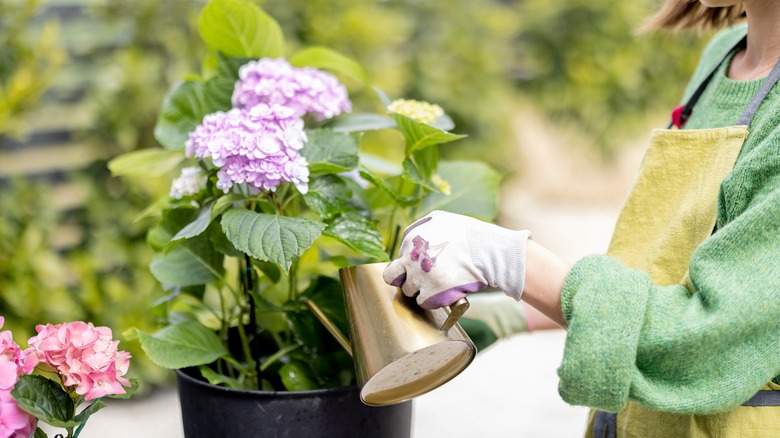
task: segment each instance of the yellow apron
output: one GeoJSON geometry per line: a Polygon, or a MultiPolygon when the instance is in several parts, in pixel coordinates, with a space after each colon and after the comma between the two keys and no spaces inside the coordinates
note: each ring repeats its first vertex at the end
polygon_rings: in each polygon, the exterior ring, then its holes
{"type": "MultiPolygon", "coordinates": [[[[732,169],[748,132],[748,124],[754,113],[780,75],[780,61],[750,103],[736,126],[714,129],[690,130],[654,130],[637,178],[616,225],[608,253],[630,267],[647,271],[656,285],[684,284],[691,290],[687,276],[687,267],[694,249],[712,233],[716,225],[718,197],[720,182],[732,169]]],[[[780,437],[780,407],[741,406],[725,413],[710,415],[673,414],[654,410],[630,402],[617,416],[616,422],[613,414],[591,412],[587,437],[751,437],[780,437]],[[596,425],[594,435],[594,417],[600,417],[596,425]],[[603,419],[611,414],[607,425],[603,419]]],[[[673,116],[673,124],[681,127],[707,84],[717,71],[717,67],[685,106],[673,116]]],[[[780,390],[780,386],[770,382],[763,390],[780,390]]],[[[743,39],[729,54],[743,46],[743,39]]]]}

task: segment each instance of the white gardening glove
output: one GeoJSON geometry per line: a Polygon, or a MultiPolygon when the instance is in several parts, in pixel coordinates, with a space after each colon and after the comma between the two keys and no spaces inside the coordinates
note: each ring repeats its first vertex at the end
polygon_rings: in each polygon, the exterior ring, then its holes
{"type": "Polygon", "coordinates": [[[498,289],[516,300],[520,299],[524,288],[526,243],[531,236],[529,230],[515,231],[469,217],[441,211],[435,211],[408,227],[405,231],[398,258],[389,264],[382,275],[386,283],[400,287],[406,296],[413,296],[418,293],[417,302],[423,308],[431,309],[451,305],[468,293],[490,288],[498,289]]]}

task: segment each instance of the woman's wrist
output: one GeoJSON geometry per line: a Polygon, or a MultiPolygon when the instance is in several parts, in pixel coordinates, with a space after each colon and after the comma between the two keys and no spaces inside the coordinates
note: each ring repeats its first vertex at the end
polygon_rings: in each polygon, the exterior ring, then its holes
{"type": "Polygon", "coordinates": [[[566,278],[571,269],[571,265],[533,240],[529,240],[526,249],[526,265],[525,286],[522,299],[562,327],[567,327],[561,308],[561,291],[566,278]]]}

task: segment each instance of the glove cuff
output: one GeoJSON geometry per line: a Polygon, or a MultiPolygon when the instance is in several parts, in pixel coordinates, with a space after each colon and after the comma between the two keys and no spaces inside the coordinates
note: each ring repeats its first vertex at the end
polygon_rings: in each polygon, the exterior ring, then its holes
{"type": "Polygon", "coordinates": [[[470,255],[475,267],[484,273],[486,279],[491,287],[500,289],[507,295],[519,301],[523,293],[525,281],[525,265],[527,241],[532,238],[531,232],[527,230],[515,231],[492,225],[491,228],[472,233],[469,237],[469,245],[470,255]]]}

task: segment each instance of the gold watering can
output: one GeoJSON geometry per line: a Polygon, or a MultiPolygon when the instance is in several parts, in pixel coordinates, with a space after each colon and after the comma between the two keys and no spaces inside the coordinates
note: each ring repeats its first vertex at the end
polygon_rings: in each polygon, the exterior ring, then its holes
{"type": "Polygon", "coordinates": [[[349,323],[352,354],[355,362],[358,382],[362,387],[360,397],[364,404],[378,406],[399,403],[428,392],[451,380],[468,366],[476,356],[476,347],[457,322],[469,306],[465,297],[446,309],[425,310],[418,306],[413,298],[406,297],[400,289],[385,283],[381,274],[388,263],[375,263],[342,268],[340,273],[349,323]]]}

